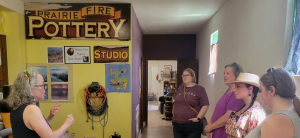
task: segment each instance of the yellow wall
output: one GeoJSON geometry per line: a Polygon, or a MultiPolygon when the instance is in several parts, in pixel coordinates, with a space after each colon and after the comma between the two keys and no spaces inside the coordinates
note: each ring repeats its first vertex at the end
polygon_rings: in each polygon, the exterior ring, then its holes
{"type": "Polygon", "coordinates": [[[8,72],[9,85],[13,84],[13,82],[18,72],[25,69],[26,68],[26,64],[25,47],[25,28],[24,17],[21,13],[15,12],[5,8],[5,7],[0,6],[0,10],[5,10],[5,24],[6,24],[5,28],[6,32],[7,52],[8,72]]]}
{"type": "MultiPolygon", "coordinates": [[[[63,103],[60,107],[61,110],[58,114],[55,119],[52,120],[50,124],[53,130],[58,129],[63,123],[67,114],[73,114],[75,121],[73,125],[69,129],[70,133],[75,133],[76,137],[81,138],[85,136],[90,136],[103,137],[102,134],[103,129],[100,123],[94,123],[95,130],[92,130],[92,125],[91,121],[86,122],[86,112],[84,102],[84,90],[91,82],[96,81],[101,85],[105,87],[105,64],[99,63],[92,63],[95,61],[91,58],[91,64],[73,64],[73,79],[74,99],[74,103],[63,103]]],[[[107,96],[108,97],[109,113],[108,123],[105,129],[105,138],[106,138],[113,134],[115,131],[120,133],[122,137],[127,138],[131,138],[131,93],[108,93],[107,96]]],[[[106,41],[84,40],[26,40],[26,47],[27,63],[47,63],[46,50],[46,46],[90,46],[91,54],[93,58],[93,45],[128,45],[131,52],[131,41],[106,41]]],[[[54,103],[40,103],[40,108],[44,116],[46,117],[49,115],[49,111],[54,105],[54,103]]],[[[131,57],[129,62],[131,65],[131,57]]],[[[130,58],[132,54],[130,51],[130,58]]]]}
{"type": "MultiPolygon", "coordinates": [[[[75,133],[77,138],[82,138],[85,136],[95,136],[98,138],[103,137],[103,127],[98,123],[94,123],[94,130],[92,130],[92,121],[86,122],[86,109],[84,103],[84,90],[91,82],[96,81],[100,84],[105,87],[105,64],[99,63],[93,63],[93,45],[125,45],[129,46],[129,51],[132,51],[132,41],[115,41],[83,40],[25,40],[25,19],[23,14],[11,10],[0,5],[0,10],[5,10],[6,20],[7,53],[8,55],[8,71],[9,85],[13,84],[15,78],[19,71],[26,69],[26,63],[40,63],[47,64],[47,59],[46,46],[90,46],[91,54],[91,64],[73,64],[73,81],[74,103],[63,103],[60,107],[61,110],[55,118],[50,123],[53,130],[58,129],[64,122],[66,115],[73,114],[75,121],[73,125],[67,130],[71,133],[75,133]]],[[[105,137],[108,137],[116,132],[120,133],[123,138],[131,138],[132,111],[131,104],[132,94],[130,93],[107,93],[109,109],[108,110],[108,123],[105,129],[105,137]]],[[[40,103],[40,109],[46,118],[49,114],[50,108],[54,107],[54,103],[40,103]]],[[[132,65],[132,52],[128,55],[130,56],[128,64],[132,65]]]]}
{"type": "Polygon", "coordinates": [[[0,34],[5,35],[6,35],[5,24],[5,12],[0,10],[0,34]]]}

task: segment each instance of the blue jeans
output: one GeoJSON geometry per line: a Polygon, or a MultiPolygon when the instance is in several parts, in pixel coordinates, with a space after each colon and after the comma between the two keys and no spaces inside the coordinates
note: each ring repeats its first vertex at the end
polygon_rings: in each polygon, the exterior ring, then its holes
{"type": "Polygon", "coordinates": [[[199,122],[192,122],[181,124],[173,122],[172,121],[173,127],[173,132],[174,138],[201,138],[202,128],[202,124],[199,120],[199,122]]]}

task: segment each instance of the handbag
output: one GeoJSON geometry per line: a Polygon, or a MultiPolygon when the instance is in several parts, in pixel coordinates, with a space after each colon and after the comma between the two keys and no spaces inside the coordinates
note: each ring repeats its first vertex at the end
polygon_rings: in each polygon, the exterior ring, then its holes
{"type": "MultiPolygon", "coordinates": [[[[206,136],[206,134],[204,130],[204,127],[205,129],[206,125],[208,125],[208,123],[206,117],[204,117],[200,120],[202,124],[202,127],[201,134],[205,136],[206,136]]],[[[198,112],[187,103],[185,96],[185,85],[184,87],[184,98],[186,103],[191,109],[197,113],[197,115],[200,113],[198,112]]]]}

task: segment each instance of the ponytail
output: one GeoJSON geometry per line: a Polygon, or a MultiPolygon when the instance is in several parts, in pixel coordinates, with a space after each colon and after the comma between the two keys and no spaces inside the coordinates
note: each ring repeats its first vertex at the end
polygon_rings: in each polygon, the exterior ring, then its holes
{"type": "Polygon", "coordinates": [[[295,110],[300,117],[300,99],[296,96],[294,96],[293,99],[293,103],[295,110]]]}

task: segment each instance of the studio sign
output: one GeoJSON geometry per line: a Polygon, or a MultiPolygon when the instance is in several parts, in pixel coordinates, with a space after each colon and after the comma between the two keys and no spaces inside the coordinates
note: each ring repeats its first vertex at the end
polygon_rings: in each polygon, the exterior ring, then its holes
{"type": "Polygon", "coordinates": [[[62,10],[36,10],[31,13],[31,15],[27,14],[26,25],[26,29],[27,39],[31,39],[33,38],[38,39],[42,38],[51,39],[51,37],[78,38],[82,37],[87,38],[110,38],[119,39],[120,36],[122,40],[123,39],[130,39],[130,35],[123,32],[130,32],[129,20],[130,15],[123,18],[120,8],[117,11],[116,8],[112,6],[94,6],[86,6],[78,10],[70,10],[66,11],[62,10]],[[126,34],[122,36],[119,34],[126,34]]]}
{"type": "Polygon", "coordinates": [[[129,60],[129,47],[127,46],[107,46],[95,45],[94,48],[94,63],[103,63],[120,62],[128,62],[129,60]]]}

